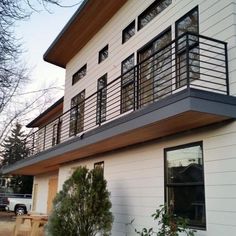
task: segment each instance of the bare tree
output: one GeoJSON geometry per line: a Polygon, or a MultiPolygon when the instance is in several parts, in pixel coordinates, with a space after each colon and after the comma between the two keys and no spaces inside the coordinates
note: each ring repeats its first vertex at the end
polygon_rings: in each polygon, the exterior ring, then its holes
{"type": "Polygon", "coordinates": [[[50,4],[56,5],[60,7],[68,7],[77,5],[82,1],[78,0],[62,0],[64,1],[56,0],[1,0],[0,3],[0,121],[1,125],[0,130],[0,141],[6,136],[7,132],[11,127],[12,122],[21,117],[34,107],[37,107],[38,102],[44,100],[43,97],[48,93],[48,89],[44,90],[35,97],[29,101],[20,101],[21,98],[17,99],[14,99],[16,95],[20,93],[29,81],[27,66],[23,65],[21,57],[23,52],[22,49],[21,41],[15,37],[15,33],[14,30],[18,21],[24,20],[28,20],[35,11],[45,10],[49,11],[50,4]],[[16,102],[21,102],[21,105],[16,105],[16,102]],[[14,103],[13,108],[11,105],[14,103]]]}

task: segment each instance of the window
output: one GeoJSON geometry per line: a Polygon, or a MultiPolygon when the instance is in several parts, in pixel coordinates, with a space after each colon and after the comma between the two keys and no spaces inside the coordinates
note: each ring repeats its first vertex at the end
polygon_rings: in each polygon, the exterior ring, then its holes
{"type": "Polygon", "coordinates": [[[94,163],[94,168],[101,168],[103,172],[104,175],[104,161],[103,161],[101,162],[94,163]]]}
{"type": "Polygon", "coordinates": [[[108,45],[106,45],[103,49],[99,51],[99,54],[98,63],[100,63],[105,60],[108,56],[108,45]]]}
{"type": "Polygon", "coordinates": [[[76,83],[86,75],[87,71],[87,64],[86,64],[76,72],[72,77],[72,85],[74,85],[76,83]]]}
{"type": "Polygon", "coordinates": [[[106,111],[107,93],[107,87],[106,89],[107,83],[107,73],[100,78],[98,79],[97,84],[97,92],[98,90],[97,97],[97,101],[96,124],[100,124],[106,120],[106,111]]]}
{"type": "Polygon", "coordinates": [[[53,125],[53,129],[52,140],[52,146],[53,146],[60,143],[61,129],[61,121],[57,122],[59,123],[53,125]]]}
{"type": "Polygon", "coordinates": [[[100,168],[104,169],[104,162],[102,161],[103,162],[98,162],[94,163],[94,168],[100,167],[100,168]]]}
{"type": "Polygon", "coordinates": [[[138,30],[142,29],[145,26],[160,13],[169,6],[172,2],[172,0],[156,0],[142,13],[138,16],[138,30]]]}
{"type": "MultiPolygon", "coordinates": [[[[186,68],[186,36],[181,37],[178,41],[177,44],[176,48],[177,54],[177,87],[180,87],[186,85],[187,81],[187,69],[189,69],[189,77],[190,81],[192,81],[199,78],[200,73],[199,60],[199,56],[198,37],[194,35],[189,35],[189,41],[188,39],[189,49],[189,68],[186,68]]],[[[176,38],[181,36],[182,35],[187,32],[191,32],[196,34],[200,33],[199,32],[198,7],[195,7],[195,8],[179,19],[176,23],[176,38]]]]}
{"type": "Polygon", "coordinates": [[[153,40],[149,44],[139,51],[138,56],[139,62],[141,63],[139,67],[139,82],[138,80],[139,88],[139,106],[144,106],[168,95],[171,93],[172,81],[172,49],[171,45],[167,46],[171,41],[171,28],[169,28],[163,32],[159,35],[153,40]]]}
{"type": "Polygon", "coordinates": [[[205,228],[206,224],[205,211],[205,200],[204,181],[203,158],[203,153],[202,142],[198,142],[185,145],[167,149],[165,149],[165,195],[167,204],[178,216],[185,217],[190,219],[190,225],[196,227],[205,228]]]}
{"type": "Polygon", "coordinates": [[[53,127],[52,141],[52,146],[56,145],[56,138],[57,134],[56,136],[57,130],[57,124],[54,124],[53,127]]]}
{"type": "Polygon", "coordinates": [[[72,108],[70,112],[70,130],[69,135],[71,136],[83,131],[84,125],[84,118],[85,100],[85,90],[84,90],[71,99],[71,108],[72,108]]]}
{"type": "Polygon", "coordinates": [[[128,41],[131,37],[135,35],[135,21],[131,22],[122,32],[122,44],[128,41]]]}
{"type": "Polygon", "coordinates": [[[134,109],[134,102],[135,76],[135,72],[134,68],[132,71],[132,69],[134,66],[134,54],[133,54],[130,56],[122,62],[121,67],[121,75],[122,73],[121,82],[121,113],[123,113],[132,109],[134,109]]]}

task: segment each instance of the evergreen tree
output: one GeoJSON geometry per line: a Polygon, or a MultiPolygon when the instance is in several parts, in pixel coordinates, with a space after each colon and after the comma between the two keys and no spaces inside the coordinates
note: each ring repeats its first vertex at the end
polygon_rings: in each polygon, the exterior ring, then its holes
{"type": "MultiPolygon", "coordinates": [[[[27,157],[29,154],[29,150],[25,145],[25,140],[26,136],[22,130],[22,126],[18,123],[17,122],[14,128],[13,128],[9,137],[7,137],[2,145],[2,150],[1,154],[3,159],[1,164],[2,166],[12,164],[27,157]]],[[[16,175],[11,178],[11,182],[10,184],[14,192],[14,193],[31,194],[32,192],[33,177],[31,176],[26,176],[16,175]]]]}
{"type": "Polygon", "coordinates": [[[47,227],[49,235],[55,235],[60,236],[69,235],[91,236],[100,235],[105,236],[110,235],[113,219],[111,211],[111,203],[109,197],[109,193],[106,186],[106,181],[103,177],[103,171],[101,167],[97,167],[90,171],[85,167],[79,167],[63,185],[63,189],[59,192],[54,200],[53,209],[47,227]]]}
{"type": "Polygon", "coordinates": [[[2,145],[3,150],[2,152],[3,162],[2,160],[2,165],[7,165],[15,163],[15,162],[25,158],[27,157],[29,153],[29,149],[25,147],[25,138],[26,136],[22,130],[22,126],[18,123],[17,122],[15,126],[12,130],[10,136],[7,137],[2,145]]]}

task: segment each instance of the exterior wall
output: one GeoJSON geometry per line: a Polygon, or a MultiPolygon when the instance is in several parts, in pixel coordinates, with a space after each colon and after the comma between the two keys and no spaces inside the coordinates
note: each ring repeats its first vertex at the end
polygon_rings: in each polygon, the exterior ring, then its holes
{"type": "Polygon", "coordinates": [[[211,236],[236,235],[236,225],[235,221],[236,213],[236,204],[235,206],[236,195],[236,122],[217,125],[207,129],[202,129],[196,132],[189,132],[186,134],[178,135],[162,140],[158,140],[136,146],[115,151],[92,158],[81,160],[75,163],[66,165],[60,168],[59,173],[59,184],[58,188],[61,189],[63,183],[71,174],[74,168],[79,165],[93,168],[95,162],[104,161],[104,172],[105,178],[108,182],[108,188],[111,193],[112,209],[114,217],[112,236],[131,235],[136,235],[131,227],[126,225],[133,219],[137,228],[154,226],[150,216],[160,204],[164,203],[164,148],[185,144],[198,141],[203,141],[204,170],[205,174],[205,190],[207,231],[198,231],[197,236],[211,236]]]}
{"type": "Polygon", "coordinates": [[[47,213],[47,209],[48,193],[48,189],[49,179],[57,176],[59,174],[56,172],[50,172],[52,173],[47,173],[42,175],[38,175],[34,177],[34,185],[36,184],[38,185],[37,190],[37,196],[35,197],[36,201],[36,203],[31,204],[36,206],[35,211],[35,212],[42,213],[47,213]]]}
{"type": "Polygon", "coordinates": [[[86,88],[86,98],[97,90],[97,79],[108,72],[108,82],[113,80],[119,76],[121,72],[121,62],[134,52],[137,58],[136,51],[164,30],[170,26],[172,27],[172,39],[175,39],[175,22],[186,13],[198,5],[199,7],[199,33],[201,34],[228,42],[229,53],[231,94],[236,94],[236,81],[234,80],[235,70],[235,57],[236,53],[235,42],[235,4],[233,0],[220,1],[218,0],[172,0],[172,4],[169,6],[142,29],[137,32],[137,18],[139,14],[151,4],[154,0],[139,1],[129,0],[114,16],[86,45],[67,65],[66,70],[65,92],[64,107],[64,112],[70,109],[71,98],[86,88]],[[129,40],[122,45],[122,30],[136,18],[136,34],[129,40]],[[87,62],[87,75],[74,85],[72,87],[72,75],[82,67],[87,62]],[[98,52],[109,43],[109,57],[98,65],[98,52]]]}

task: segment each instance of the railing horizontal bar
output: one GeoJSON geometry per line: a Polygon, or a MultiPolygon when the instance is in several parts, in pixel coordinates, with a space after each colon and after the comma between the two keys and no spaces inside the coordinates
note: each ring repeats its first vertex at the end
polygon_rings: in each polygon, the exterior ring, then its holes
{"type": "Polygon", "coordinates": [[[215,57],[207,56],[209,55],[202,54],[191,52],[191,54],[193,54],[198,55],[202,57],[207,58],[214,60],[220,61],[221,62],[225,62],[225,60],[224,59],[220,59],[215,57]]]}
{"type": "Polygon", "coordinates": [[[33,155],[43,150],[43,146],[47,149],[57,144],[55,138],[57,134],[53,127],[61,121],[60,140],[63,142],[97,127],[117,118],[129,114],[134,110],[159,100],[174,93],[176,91],[187,88],[187,81],[190,81],[190,87],[228,94],[227,82],[228,78],[226,54],[227,43],[204,36],[193,33],[186,32],[147,57],[145,60],[141,61],[133,67],[111,81],[104,87],[90,94],[82,101],[53,120],[37,131],[33,130],[26,138],[25,143],[33,155]],[[190,50],[186,50],[186,45],[190,46],[190,50]],[[47,137],[43,143],[44,136],[47,137]]]}
{"type": "MultiPolygon", "coordinates": [[[[222,53],[221,53],[214,51],[204,48],[198,47],[198,49],[202,51],[207,52],[214,54],[218,56],[223,56],[226,54],[222,53]]],[[[190,53],[192,53],[191,50],[190,53]]],[[[200,55],[201,55],[201,54],[200,53],[200,55]]]]}
{"type": "MultiPolygon", "coordinates": [[[[212,65],[216,67],[220,67],[225,69],[225,65],[222,65],[209,62],[210,61],[197,60],[198,61],[203,64],[207,64],[212,65]]],[[[194,58],[193,60],[195,60],[194,58]]]]}
{"type": "Polygon", "coordinates": [[[192,84],[189,86],[194,87],[200,88],[198,87],[204,88],[210,90],[212,90],[222,92],[225,94],[227,92],[224,90],[218,89],[216,88],[203,86],[201,85],[196,85],[192,84]]]}

